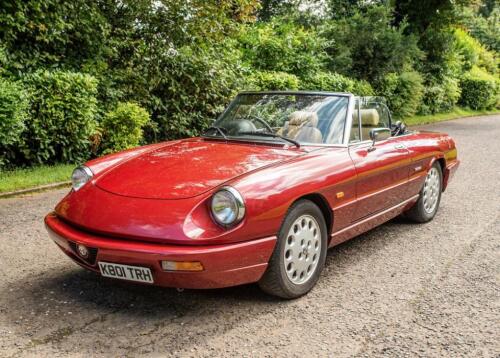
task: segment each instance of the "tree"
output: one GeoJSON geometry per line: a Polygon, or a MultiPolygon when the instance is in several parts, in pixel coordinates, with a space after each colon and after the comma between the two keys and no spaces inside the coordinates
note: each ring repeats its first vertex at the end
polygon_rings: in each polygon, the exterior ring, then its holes
{"type": "Polygon", "coordinates": [[[18,77],[21,73],[44,67],[66,67],[79,70],[102,60],[106,52],[106,41],[109,31],[109,27],[99,8],[99,2],[91,2],[83,0],[66,1],[62,0],[28,0],[24,1],[4,0],[0,9],[0,41],[4,46],[8,64],[7,70],[18,77]]]}
{"type": "Polygon", "coordinates": [[[457,22],[459,11],[464,6],[472,4],[475,0],[393,0],[394,4],[394,23],[398,25],[405,21],[408,23],[408,30],[417,33],[422,34],[432,25],[436,27],[446,28],[449,24],[457,22]]]}
{"type": "Polygon", "coordinates": [[[391,10],[388,6],[370,6],[362,12],[357,10],[353,16],[328,23],[325,27],[322,35],[328,39],[330,44],[328,51],[329,55],[328,66],[330,70],[349,76],[366,80],[373,84],[380,80],[387,73],[400,72],[406,68],[410,68],[422,55],[417,46],[417,40],[415,36],[405,34],[406,25],[404,21],[399,27],[391,26],[391,10]]]}

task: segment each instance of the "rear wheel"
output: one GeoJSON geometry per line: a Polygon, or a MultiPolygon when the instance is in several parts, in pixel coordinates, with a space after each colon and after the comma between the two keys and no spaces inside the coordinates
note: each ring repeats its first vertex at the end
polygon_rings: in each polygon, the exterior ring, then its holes
{"type": "Polygon", "coordinates": [[[269,294],[289,299],[299,297],[310,291],[317,281],[325,263],[327,247],[327,232],[325,220],[320,209],[313,203],[307,200],[300,200],[292,206],[287,215],[278,234],[278,240],[267,269],[259,283],[260,288],[269,294]]]}
{"type": "Polygon", "coordinates": [[[407,217],[414,221],[421,223],[427,222],[433,219],[438,209],[442,191],[442,171],[439,163],[435,162],[429,170],[426,177],[422,188],[420,192],[420,196],[418,200],[410,210],[405,213],[407,217]]]}

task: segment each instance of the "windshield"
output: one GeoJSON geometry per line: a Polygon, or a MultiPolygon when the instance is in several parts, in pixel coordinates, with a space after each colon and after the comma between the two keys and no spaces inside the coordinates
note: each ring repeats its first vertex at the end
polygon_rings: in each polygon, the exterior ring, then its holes
{"type": "Polygon", "coordinates": [[[299,93],[295,94],[281,93],[248,93],[238,95],[223,114],[206,133],[212,136],[217,136],[259,141],[266,140],[287,140],[296,144],[338,144],[342,143],[348,104],[348,96],[320,94],[307,94],[299,93]]]}

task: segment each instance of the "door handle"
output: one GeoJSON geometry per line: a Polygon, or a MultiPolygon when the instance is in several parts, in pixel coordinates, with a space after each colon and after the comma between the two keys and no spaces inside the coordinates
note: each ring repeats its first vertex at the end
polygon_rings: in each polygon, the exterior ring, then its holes
{"type": "Polygon", "coordinates": [[[397,144],[393,147],[396,149],[405,149],[406,147],[405,145],[401,144],[397,144]]]}

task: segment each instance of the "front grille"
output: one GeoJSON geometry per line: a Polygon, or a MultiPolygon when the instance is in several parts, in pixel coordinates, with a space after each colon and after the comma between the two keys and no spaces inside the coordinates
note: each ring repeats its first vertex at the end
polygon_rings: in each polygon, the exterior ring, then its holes
{"type": "Polygon", "coordinates": [[[93,248],[87,247],[89,251],[89,257],[85,259],[78,254],[77,245],[76,243],[69,241],[69,244],[73,252],[76,256],[78,258],[88,264],[94,266],[96,261],[97,253],[98,249],[97,248],[93,248]]]}

